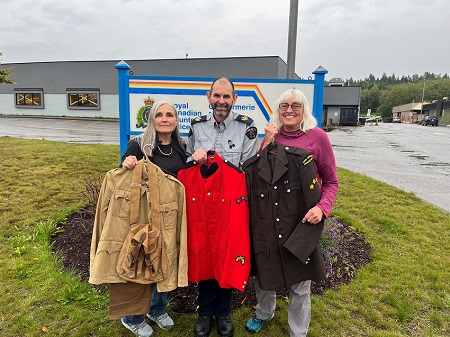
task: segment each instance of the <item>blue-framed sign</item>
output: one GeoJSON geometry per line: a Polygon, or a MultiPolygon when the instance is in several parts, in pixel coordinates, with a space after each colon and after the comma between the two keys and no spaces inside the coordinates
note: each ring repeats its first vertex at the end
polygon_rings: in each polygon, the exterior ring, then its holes
{"type": "MultiPolygon", "coordinates": [[[[206,98],[206,94],[215,78],[182,77],[149,76],[133,74],[129,65],[123,60],[114,66],[118,71],[119,105],[120,137],[120,150],[122,156],[126,148],[130,136],[138,135],[143,132],[147,124],[147,114],[154,102],[163,99],[171,101],[177,109],[178,113],[180,135],[187,137],[192,119],[213,112],[206,98]]],[[[265,124],[269,121],[273,110],[273,104],[283,92],[291,88],[297,88],[305,94],[320,128],[322,123],[323,98],[326,69],[320,67],[313,72],[314,77],[306,80],[262,79],[254,79],[232,78],[238,98],[232,110],[248,116],[254,120],[259,133],[258,137],[263,137],[265,124]]]]}

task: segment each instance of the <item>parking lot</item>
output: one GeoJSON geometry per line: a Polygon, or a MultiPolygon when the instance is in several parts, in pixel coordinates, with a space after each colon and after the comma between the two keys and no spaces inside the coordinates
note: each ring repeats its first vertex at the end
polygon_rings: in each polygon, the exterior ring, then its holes
{"type": "Polygon", "coordinates": [[[336,158],[337,166],[363,174],[408,192],[412,192],[422,199],[443,209],[450,212],[450,128],[441,126],[437,127],[400,123],[379,123],[379,125],[367,125],[360,127],[340,127],[328,133],[336,158]]]}
{"type": "Polygon", "coordinates": [[[14,117],[4,116],[0,116],[0,136],[8,136],[20,138],[39,139],[68,142],[73,143],[90,143],[119,144],[119,124],[117,120],[97,119],[90,119],[86,118],[80,119],[65,118],[63,117],[59,118],[23,116],[14,117]]]}

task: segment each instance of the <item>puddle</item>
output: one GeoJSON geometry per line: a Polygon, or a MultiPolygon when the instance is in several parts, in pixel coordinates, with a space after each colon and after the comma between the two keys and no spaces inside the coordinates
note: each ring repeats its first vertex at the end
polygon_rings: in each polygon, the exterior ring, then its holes
{"type": "Polygon", "coordinates": [[[409,155],[409,157],[415,158],[420,160],[424,160],[428,158],[430,156],[424,155],[415,154],[413,155],[409,155]]]}
{"type": "Polygon", "coordinates": [[[427,163],[422,163],[419,165],[424,166],[442,167],[450,167],[450,163],[440,162],[429,162],[427,163]]]}
{"type": "Polygon", "coordinates": [[[333,148],[356,148],[355,146],[343,145],[332,145],[333,148]]]}

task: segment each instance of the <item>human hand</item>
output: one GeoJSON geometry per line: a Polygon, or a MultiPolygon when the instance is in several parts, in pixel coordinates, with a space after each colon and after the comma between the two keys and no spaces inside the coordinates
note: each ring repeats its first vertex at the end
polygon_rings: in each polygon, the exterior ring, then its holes
{"type": "Polygon", "coordinates": [[[122,164],[122,167],[124,167],[130,170],[134,169],[134,168],[137,164],[138,159],[134,156],[129,156],[127,157],[126,157],[122,164]]]}
{"type": "Polygon", "coordinates": [[[198,163],[198,164],[202,164],[206,162],[207,160],[207,152],[203,149],[201,148],[197,150],[192,154],[192,160],[198,163]]]}
{"type": "Polygon", "coordinates": [[[265,138],[267,143],[272,143],[274,140],[275,135],[278,134],[278,129],[274,124],[268,123],[267,123],[264,129],[265,133],[265,138]]]}
{"type": "Polygon", "coordinates": [[[306,214],[302,220],[302,223],[308,222],[312,224],[317,224],[321,221],[323,217],[323,213],[321,209],[317,206],[315,206],[309,210],[306,214]]]}
{"type": "Polygon", "coordinates": [[[274,138],[278,131],[277,127],[275,125],[268,123],[267,123],[264,129],[265,133],[264,144],[263,142],[262,149],[263,149],[268,145],[273,142],[274,142],[274,138]]]}

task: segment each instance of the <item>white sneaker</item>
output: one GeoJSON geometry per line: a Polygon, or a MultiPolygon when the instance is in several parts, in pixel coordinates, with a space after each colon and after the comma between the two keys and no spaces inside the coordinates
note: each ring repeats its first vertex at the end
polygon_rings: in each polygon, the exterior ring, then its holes
{"type": "Polygon", "coordinates": [[[145,321],[139,324],[134,325],[124,322],[124,318],[121,318],[121,321],[124,326],[129,330],[139,337],[148,337],[153,336],[154,332],[151,326],[145,322],[145,321]]]}
{"type": "Polygon", "coordinates": [[[147,317],[152,321],[156,323],[161,329],[168,330],[172,329],[174,325],[174,322],[170,316],[166,313],[162,315],[157,317],[154,317],[149,314],[147,314],[147,317]]]}

